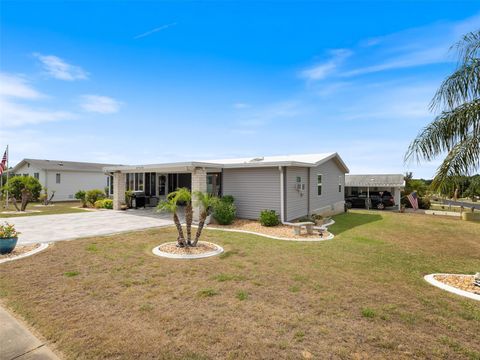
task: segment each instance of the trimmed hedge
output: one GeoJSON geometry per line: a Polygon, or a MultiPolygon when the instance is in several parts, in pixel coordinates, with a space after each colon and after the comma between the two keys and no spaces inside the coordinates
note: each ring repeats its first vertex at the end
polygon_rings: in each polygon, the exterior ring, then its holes
{"type": "Polygon", "coordinates": [[[269,227],[278,225],[280,223],[278,215],[275,211],[276,210],[262,210],[260,214],[259,220],[262,226],[266,226],[269,227]]]}

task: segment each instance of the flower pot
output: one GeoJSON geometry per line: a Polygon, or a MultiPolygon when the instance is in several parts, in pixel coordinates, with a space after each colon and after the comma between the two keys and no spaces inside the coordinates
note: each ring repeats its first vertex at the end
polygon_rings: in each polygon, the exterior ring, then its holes
{"type": "Polygon", "coordinates": [[[16,245],[18,240],[18,237],[14,237],[10,238],[0,238],[0,254],[6,254],[12,252],[16,245]]]}

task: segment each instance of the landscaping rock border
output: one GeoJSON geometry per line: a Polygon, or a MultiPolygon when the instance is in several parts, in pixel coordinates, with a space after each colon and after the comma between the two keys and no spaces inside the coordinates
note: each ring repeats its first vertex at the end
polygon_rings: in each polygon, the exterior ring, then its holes
{"type": "Polygon", "coordinates": [[[452,274],[434,273],[436,274],[431,274],[424,276],[424,279],[430,284],[434,286],[449,292],[465,297],[475,300],[480,301],[480,295],[475,294],[471,292],[463,290],[457,288],[446,284],[442,282],[435,279],[434,277],[438,275],[460,275],[458,274],[452,274]]]}
{"type": "Polygon", "coordinates": [[[329,236],[321,238],[320,237],[316,238],[287,238],[274,236],[252,231],[245,230],[227,229],[220,228],[214,227],[207,227],[209,226],[205,227],[207,230],[211,230],[231,232],[245,233],[260,236],[277,240],[289,241],[302,242],[318,242],[323,241],[330,240],[334,238],[333,234],[329,232],[329,236]]]}
{"type": "Polygon", "coordinates": [[[41,243],[39,247],[35,249],[20,255],[8,258],[2,259],[0,260],[0,264],[3,263],[10,261],[12,261],[27,257],[31,256],[40,252],[48,248],[49,244],[47,243],[41,243]]]}
{"type": "Polygon", "coordinates": [[[152,249],[152,253],[157,256],[174,259],[198,259],[210,257],[218,255],[224,252],[224,249],[220,246],[216,244],[208,242],[202,242],[207,243],[212,245],[216,247],[216,250],[205,253],[199,254],[174,254],[162,251],[160,248],[162,245],[169,244],[176,244],[176,242],[170,242],[168,243],[164,243],[152,249]]]}

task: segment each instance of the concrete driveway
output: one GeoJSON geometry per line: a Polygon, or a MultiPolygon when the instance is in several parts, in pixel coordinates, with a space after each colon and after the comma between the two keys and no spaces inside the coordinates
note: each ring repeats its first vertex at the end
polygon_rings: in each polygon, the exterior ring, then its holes
{"type": "Polygon", "coordinates": [[[155,227],[169,226],[174,223],[167,216],[163,215],[155,215],[151,212],[121,211],[101,211],[78,213],[55,215],[46,215],[15,217],[4,219],[9,223],[14,224],[17,230],[22,233],[19,237],[18,244],[37,243],[51,242],[63,240],[69,240],[78,238],[112,234],[155,227]]]}

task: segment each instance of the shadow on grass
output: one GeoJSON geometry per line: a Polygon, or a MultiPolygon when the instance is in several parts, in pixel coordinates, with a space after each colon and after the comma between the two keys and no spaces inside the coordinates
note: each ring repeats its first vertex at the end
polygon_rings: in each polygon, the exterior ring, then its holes
{"type": "Polygon", "coordinates": [[[333,234],[337,235],[341,233],[349,230],[355,227],[382,220],[382,216],[378,214],[364,213],[357,213],[349,212],[347,213],[341,214],[334,217],[335,224],[328,228],[333,234]]]}

